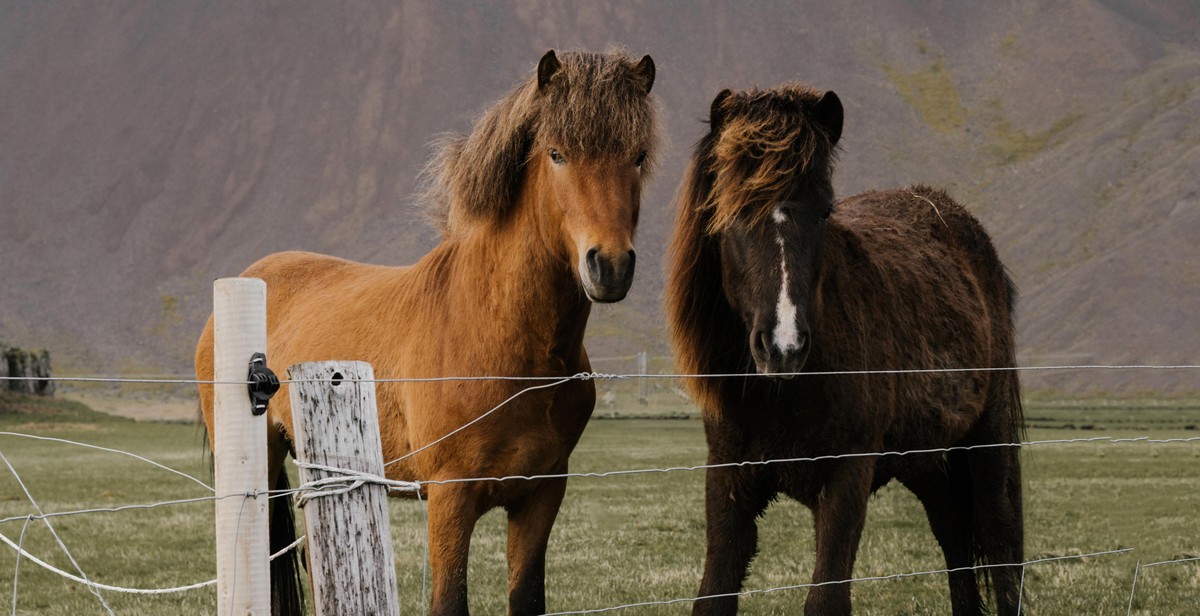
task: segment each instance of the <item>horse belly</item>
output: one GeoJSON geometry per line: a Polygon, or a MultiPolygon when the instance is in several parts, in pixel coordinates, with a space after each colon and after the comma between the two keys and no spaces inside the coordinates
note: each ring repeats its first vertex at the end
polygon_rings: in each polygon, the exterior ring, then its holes
{"type": "Polygon", "coordinates": [[[982,415],[984,407],[984,394],[988,378],[985,373],[967,372],[946,372],[917,375],[903,375],[904,384],[898,388],[896,404],[896,418],[884,442],[890,448],[916,449],[947,446],[958,442],[974,427],[982,415]]]}

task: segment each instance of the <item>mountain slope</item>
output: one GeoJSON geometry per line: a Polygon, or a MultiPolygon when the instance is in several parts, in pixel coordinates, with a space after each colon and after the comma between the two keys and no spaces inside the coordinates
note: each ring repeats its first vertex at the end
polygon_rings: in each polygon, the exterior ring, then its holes
{"type": "MultiPolygon", "coordinates": [[[[188,372],[192,344],[209,310],[212,278],[234,275],[265,253],[303,248],[374,262],[403,263],[419,259],[438,239],[410,202],[431,140],[440,132],[469,130],[470,120],[531,70],[544,49],[623,47],[655,57],[667,139],[662,165],[644,198],[638,276],[628,301],[594,311],[589,343],[598,355],[667,352],[658,306],[664,249],[673,215],[668,203],[717,90],[799,80],[838,91],[847,108],[847,123],[836,183],[840,195],[916,181],[944,185],[986,222],[1021,289],[1020,338],[1023,363],[1193,363],[1200,336],[1190,322],[1200,304],[1196,243],[1200,83],[1200,11],[1190,2],[1016,2],[1004,5],[875,3],[528,3],[410,2],[336,7],[306,4],[5,4],[0,13],[0,338],[51,347],[65,370],[85,372],[188,372]]],[[[1084,373],[1027,377],[1030,385],[1075,391],[1194,390],[1190,373],[1084,373]]]]}

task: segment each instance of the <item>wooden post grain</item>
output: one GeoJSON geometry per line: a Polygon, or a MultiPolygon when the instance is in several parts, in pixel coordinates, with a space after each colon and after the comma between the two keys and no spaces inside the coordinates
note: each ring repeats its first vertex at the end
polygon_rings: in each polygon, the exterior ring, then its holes
{"type": "MultiPolygon", "coordinates": [[[[318,616],[341,614],[399,615],[399,603],[385,485],[368,483],[347,492],[311,498],[304,506],[310,576],[315,612],[318,616]]],[[[301,463],[300,485],[337,475],[305,466],[311,464],[383,477],[384,471],[373,372],[369,363],[343,361],[303,363],[288,368],[297,460],[301,463]]]]}
{"type": "Polygon", "coordinates": [[[217,496],[235,495],[216,499],[218,614],[222,616],[268,615],[270,608],[266,415],[252,415],[247,383],[250,361],[254,352],[266,352],[266,285],[262,280],[249,278],[224,278],[214,282],[214,381],[214,442],[215,488],[217,496]],[[255,493],[254,497],[236,496],[255,493]]]}

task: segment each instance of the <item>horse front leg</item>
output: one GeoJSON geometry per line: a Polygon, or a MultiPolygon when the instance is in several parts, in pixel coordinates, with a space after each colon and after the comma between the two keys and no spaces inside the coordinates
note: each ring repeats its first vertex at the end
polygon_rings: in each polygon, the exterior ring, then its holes
{"type": "MultiPolygon", "coordinates": [[[[693,605],[692,616],[734,615],[738,609],[738,594],[748,573],[750,563],[757,552],[757,529],[756,518],[761,515],[775,494],[768,472],[761,468],[733,467],[729,468],[711,468],[707,470],[705,487],[707,539],[705,567],[698,599],[693,605]]],[[[710,456],[709,463],[721,463],[710,456]]]]}
{"type": "Polygon", "coordinates": [[[546,610],[545,591],[545,569],[548,540],[566,490],[566,478],[543,480],[536,490],[518,504],[508,509],[509,615],[516,616],[543,614],[546,610]]]}
{"type": "Polygon", "coordinates": [[[866,517],[867,504],[874,472],[875,458],[846,459],[836,465],[826,482],[813,509],[816,540],[816,560],[812,583],[822,585],[811,588],[805,604],[805,616],[849,615],[851,610],[850,583],[831,583],[851,579],[855,559],[866,517]]]}
{"type": "Polygon", "coordinates": [[[428,498],[428,535],[432,581],[432,608],[430,613],[435,616],[465,616],[469,613],[467,597],[467,571],[470,539],[477,520],[483,513],[479,488],[468,484],[429,485],[428,498]]]}

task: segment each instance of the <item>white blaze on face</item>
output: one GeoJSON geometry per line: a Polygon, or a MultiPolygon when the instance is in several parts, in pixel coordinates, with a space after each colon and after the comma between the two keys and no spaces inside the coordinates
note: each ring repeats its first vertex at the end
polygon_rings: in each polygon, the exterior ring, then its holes
{"type": "MultiPolygon", "coordinates": [[[[789,280],[786,261],[786,247],[784,238],[781,232],[777,232],[777,240],[781,253],[781,282],[776,311],[776,326],[773,333],[776,347],[785,352],[799,349],[799,336],[796,323],[797,309],[790,297],[789,290],[789,280]]],[[[772,213],[772,218],[778,226],[783,224],[787,219],[780,206],[776,206],[772,213]]]]}

